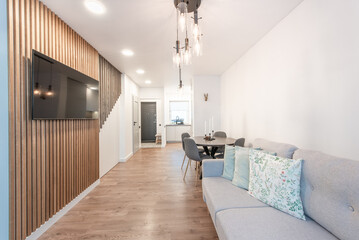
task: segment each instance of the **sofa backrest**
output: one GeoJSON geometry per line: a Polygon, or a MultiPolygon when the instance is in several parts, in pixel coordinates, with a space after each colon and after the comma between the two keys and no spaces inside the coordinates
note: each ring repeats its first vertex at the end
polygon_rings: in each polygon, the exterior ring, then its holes
{"type": "Polygon", "coordinates": [[[298,149],[294,154],[293,159],[303,159],[303,165],[301,181],[301,196],[305,214],[321,225],[334,235],[341,239],[352,240],[359,238],[359,161],[345,159],[339,158],[314,151],[298,149]]]}
{"type": "Polygon", "coordinates": [[[260,148],[264,150],[277,153],[278,156],[291,159],[293,156],[294,151],[298,149],[296,146],[288,144],[275,142],[270,141],[265,139],[259,138],[257,138],[253,143],[253,147],[256,148],[260,148]]]}

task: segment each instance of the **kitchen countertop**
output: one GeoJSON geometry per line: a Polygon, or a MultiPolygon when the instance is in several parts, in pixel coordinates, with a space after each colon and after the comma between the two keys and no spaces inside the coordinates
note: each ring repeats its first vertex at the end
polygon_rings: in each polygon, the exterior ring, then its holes
{"type": "Polygon", "coordinates": [[[171,126],[191,126],[191,124],[166,124],[166,127],[171,126]]]}

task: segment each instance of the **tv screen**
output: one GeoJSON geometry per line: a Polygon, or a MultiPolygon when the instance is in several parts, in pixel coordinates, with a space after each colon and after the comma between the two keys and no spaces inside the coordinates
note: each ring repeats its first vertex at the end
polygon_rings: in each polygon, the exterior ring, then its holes
{"type": "Polygon", "coordinates": [[[73,69],[53,59],[34,50],[33,49],[32,80],[32,113],[33,119],[98,119],[99,97],[99,82],[96,80],[73,69]]]}

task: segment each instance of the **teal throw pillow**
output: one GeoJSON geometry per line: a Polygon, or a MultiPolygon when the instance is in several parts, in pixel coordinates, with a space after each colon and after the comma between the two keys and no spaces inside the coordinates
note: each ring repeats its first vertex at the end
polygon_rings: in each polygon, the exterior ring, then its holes
{"type": "Polygon", "coordinates": [[[249,148],[240,147],[236,147],[235,156],[235,163],[234,174],[232,182],[232,184],[238,187],[248,190],[249,180],[249,148]]]}
{"type": "MultiPolygon", "coordinates": [[[[248,190],[249,184],[249,148],[239,147],[237,145],[235,153],[235,161],[234,174],[232,182],[232,184],[243,189],[248,190]]],[[[276,153],[267,151],[260,149],[255,149],[264,153],[276,156],[276,153]]]]}
{"type": "Polygon", "coordinates": [[[223,173],[222,177],[232,181],[234,172],[235,156],[235,147],[227,145],[225,146],[224,161],[224,166],[223,173]]]}

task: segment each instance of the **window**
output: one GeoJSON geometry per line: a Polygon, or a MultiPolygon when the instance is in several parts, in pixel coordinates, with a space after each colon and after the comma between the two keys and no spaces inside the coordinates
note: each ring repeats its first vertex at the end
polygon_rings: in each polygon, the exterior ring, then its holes
{"type": "Polygon", "coordinates": [[[190,119],[190,106],[189,101],[170,101],[169,104],[170,116],[169,114],[171,123],[175,124],[179,124],[184,123],[188,124],[191,122],[190,119]]]}

